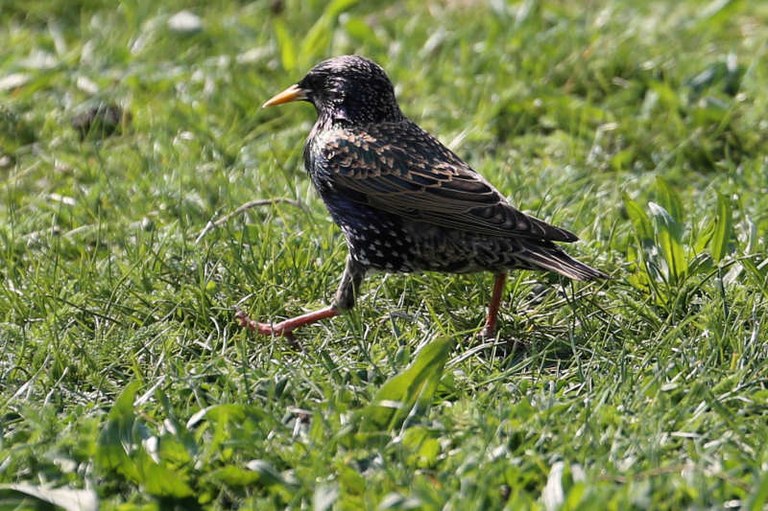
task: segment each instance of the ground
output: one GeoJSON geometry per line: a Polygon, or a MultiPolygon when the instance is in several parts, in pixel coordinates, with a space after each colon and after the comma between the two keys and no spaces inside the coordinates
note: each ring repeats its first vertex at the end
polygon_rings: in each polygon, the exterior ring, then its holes
{"type": "Polygon", "coordinates": [[[768,497],[767,279],[768,139],[768,3],[753,1],[607,1],[440,2],[272,1],[240,2],[6,0],[0,8],[0,415],[0,508],[37,509],[51,502],[67,509],[601,509],[765,508],[768,497]],[[329,303],[344,265],[345,245],[301,167],[302,145],[315,117],[309,104],[259,110],[265,100],[296,81],[322,57],[360,53],[378,61],[392,76],[403,111],[455,150],[522,209],[579,234],[569,252],[612,275],[611,281],[583,284],[531,272],[513,273],[504,296],[499,340],[479,340],[492,275],[372,275],[355,311],[296,332],[302,351],[282,339],[254,336],[235,325],[236,307],[263,321],[276,321],[329,303]],[[108,105],[123,109],[107,128],[83,123],[108,105]],[[260,204],[205,228],[253,199],[260,204]]]}

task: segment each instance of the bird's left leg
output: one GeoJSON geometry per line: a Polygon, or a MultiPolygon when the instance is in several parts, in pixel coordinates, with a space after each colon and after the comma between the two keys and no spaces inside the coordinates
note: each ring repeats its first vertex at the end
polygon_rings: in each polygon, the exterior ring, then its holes
{"type": "Polygon", "coordinates": [[[495,280],[491,300],[488,308],[488,312],[484,328],[481,333],[481,336],[486,339],[491,339],[495,337],[498,314],[507,276],[507,273],[502,272],[495,274],[495,280]]]}
{"type": "Polygon", "coordinates": [[[255,322],[240,310],[236,316],[240,325],[261,334],[292,337],[292,332],[298,328],[321,320],[336,316],[341,312],[353,308],[356,296],[366,272],[365,267],[361,265],[348,256],[343,274],[332,304],[324,308],[291,318],[276,324],[255,322]]]}

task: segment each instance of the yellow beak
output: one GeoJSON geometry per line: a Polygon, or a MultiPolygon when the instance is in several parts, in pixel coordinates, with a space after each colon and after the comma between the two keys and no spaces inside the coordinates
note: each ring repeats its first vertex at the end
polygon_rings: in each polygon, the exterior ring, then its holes
{"type": "Polygon", "coordinates": [[[306,90],[301,88],[297,85],[293,85],[274,96],[263,104],[261,108],[265,108],[295,101],[304,100],[308,99],[307,92],[306,90]]]}

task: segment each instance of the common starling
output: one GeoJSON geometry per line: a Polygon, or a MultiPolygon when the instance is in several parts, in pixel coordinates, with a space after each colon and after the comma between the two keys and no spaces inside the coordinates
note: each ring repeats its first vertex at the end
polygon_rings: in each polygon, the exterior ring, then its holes
{"type": "Polygon", "coordinates": [[[263,334],[290,336],[293,330],[352,308],[364,276],[370,270],[403,273],[422,271],[461,273],[487,271],[495,273],[495,282],[482,336],[491,337],[495,335],[498,312],[507,272],[514,269],[549,270],[579,281],[606,278],[605,274],[570,257],[553,242],[576,242],[576,235],[516,210],[497,189],[440,142],[403,115],[396,101],[392,83],[379,65],[361,56],[340,56],[320,62],[300,81],[268,100],[263,108],[295,101],[307,101],[314,105],[319,116],[304,146],[305,167],[332,217],[344,233],[349,251],[340,284],[331,306],[274,324],[256,322],[240,312],[237,317],[242,325],[263,334]]]}

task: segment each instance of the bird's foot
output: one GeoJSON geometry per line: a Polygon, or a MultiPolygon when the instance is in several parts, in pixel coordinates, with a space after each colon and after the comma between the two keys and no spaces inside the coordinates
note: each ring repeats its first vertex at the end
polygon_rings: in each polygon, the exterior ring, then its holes
{"type": "Polygon", "coordinates": [[[496,330],[495,325],[491,326],[486,325],[482,330],[479,335],[481,340],[486,341],[494,340],[496,337],[496,330]]]}
{"type": "Polygon", "coordinates": [[[340,312],[333,305],[319,310],[308,313],[289,319],[276,324],[258,322],[252,319],[243,310],[238,310],[235,316],[240,326],[263,335],[278,336],[284,337],[293,345],[298,347],[299,345],[295,339],[292,332],[302,326],[313,323],[317,321],[335,316],[340,312]]]}
{"type": "Polygon", "coordinates": [[[243,310],[237,310],[235,317],[241,327],[246,328],[251,331],[256,332],[262,335],[266,335],[278,337],[284,337],[293,346],[300,350],[300,345],[296,340],[291,331],[297,327],[289,328],[290,325],[286,325],[287,321],[284,321],[277,324],[265,323],[258,322],[249,317],[243,310]]]}
{"type": "Polygon", "coordinates": [[[291,331],[285,328],[285,322],[283,322],[276,324],[258,322],[252,319],[243,310],[237,310],[235,317],[240,325],[240,326],[264,335],[273,335],[277,336],[290,335],[291,331]]]}

